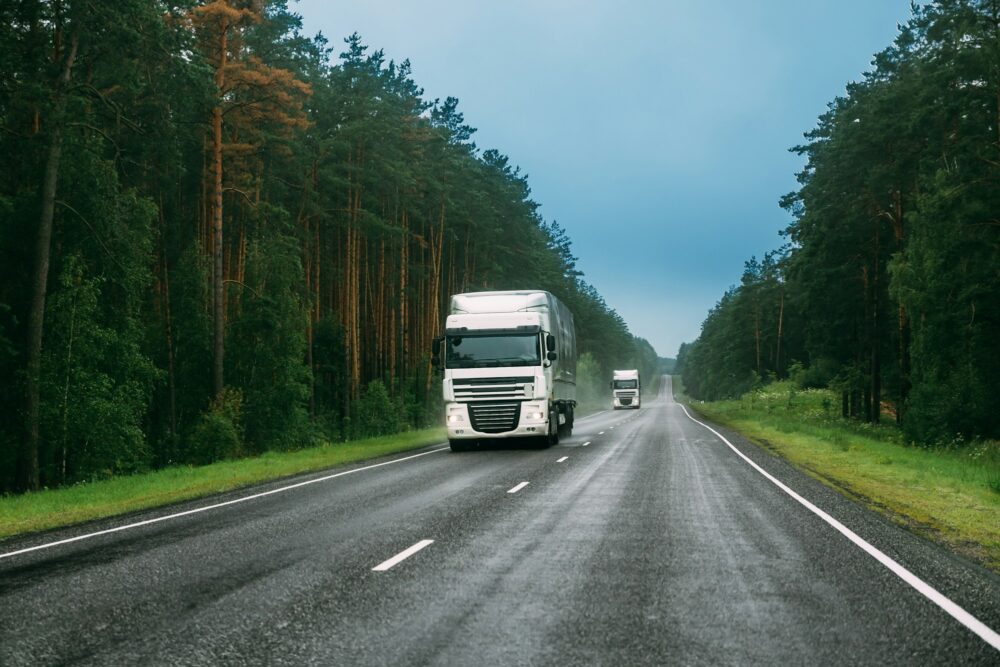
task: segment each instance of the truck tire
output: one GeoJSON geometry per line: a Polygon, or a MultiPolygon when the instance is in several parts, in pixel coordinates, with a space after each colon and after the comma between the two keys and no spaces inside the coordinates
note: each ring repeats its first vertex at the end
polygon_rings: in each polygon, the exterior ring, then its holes
{"type": "Polygon", "coordinates": [[[549,423],[549,431],[547,436],[545,439],[546,446],[553,446],[559,444],[560,432],[560,428],[558,422],[558,413],[553,414],[554,406],[549,413],[550,414],[549,423]]]}
{"type": "Polygon", "coordinates": [[[559,426],[559,436],[562,438],[567,438],[571,436],[573,431],[574,411],[573,406],[564,406],[565,423],[559,426]]]}

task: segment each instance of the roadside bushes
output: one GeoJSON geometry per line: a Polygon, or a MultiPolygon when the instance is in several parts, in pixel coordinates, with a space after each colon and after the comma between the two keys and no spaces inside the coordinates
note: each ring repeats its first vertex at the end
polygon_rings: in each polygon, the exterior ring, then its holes
{"type": "Polygon", "coordinates": [[[794,362],[789,366],[788,374],[801,389],[826,389],[837,375],[840,367],[835,359],[828,357],[820,357],[807,366],[799,362],[794,362]]]}
{"type": "Polygon", "coordinates": [[[195,426],[187,442],[188,462],[201,465],[224,459],[239,458],[243,453],[243,433],[241,418],[243,396],[241,391],[227,386],[214,400],[195,426]]]}
{"type": "Polygon", "coordinates": [[[380,380],[374,380],[367,385],[356,404],[354,412],[355,419],[350,432],[354,438],[364,438],[392,434],[401,430],[400,416],[403,412],[403,407],[395,402],[390,396],[385,384],[380,380]]]}

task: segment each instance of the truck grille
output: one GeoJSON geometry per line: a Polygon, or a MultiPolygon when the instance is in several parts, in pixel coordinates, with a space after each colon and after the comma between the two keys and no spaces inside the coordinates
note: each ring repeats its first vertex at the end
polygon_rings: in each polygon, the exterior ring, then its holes
{"type": "Polygon", "coordinates": [[[525,377],[491,378],[457,379],[453,380],[454,399],[459,402],[488,401],[494,401],[506,399],[522,400],[530,397],[527,387],[534,382],[534,377],[529,376],[525,377]]]}
{"type": "Polygon", "coordinates": [[[499,433],[514,430],[518,424],[520,403],[497,403],[474,403],[469,406],[469,413],[473,429],[485,433],[499,433]]]}

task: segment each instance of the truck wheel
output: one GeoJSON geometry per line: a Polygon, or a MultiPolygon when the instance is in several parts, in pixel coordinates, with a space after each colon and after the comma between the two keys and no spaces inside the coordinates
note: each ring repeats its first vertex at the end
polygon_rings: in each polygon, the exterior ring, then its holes
{"type": "Polygon", "coordinates": [[[463,452],[471,450],[474,441],[457,439],[449,439],[449,445],[452,452],[463,452]]]}
{"type": "Polygon", "coordinates": [[[572,405],[565,408],[565,423],[559,426],[559,436],[562,438],[567,438],[572,435],[574,418],[572,405]]]}
{"type": "Polygon", "coordinates": [[[552,413],[550,410],[549,428],[549,432],[545,441],[548,446],[553,446],[559,444],[560,428],[558,424],[558,418],[557,414],[554,418],[552,413]]]}

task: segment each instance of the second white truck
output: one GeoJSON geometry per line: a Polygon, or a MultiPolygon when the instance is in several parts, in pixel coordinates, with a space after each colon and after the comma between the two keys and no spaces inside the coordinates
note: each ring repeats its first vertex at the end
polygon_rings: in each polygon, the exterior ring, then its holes
{"type": "Polygon", "coordinates": [[[619,409],[626,408],[639,409],[641,400],[641,388],[639,371],[635,369],[629,370],[614,370],[611,384],[612,394],[612,409],[619,409]]]}

